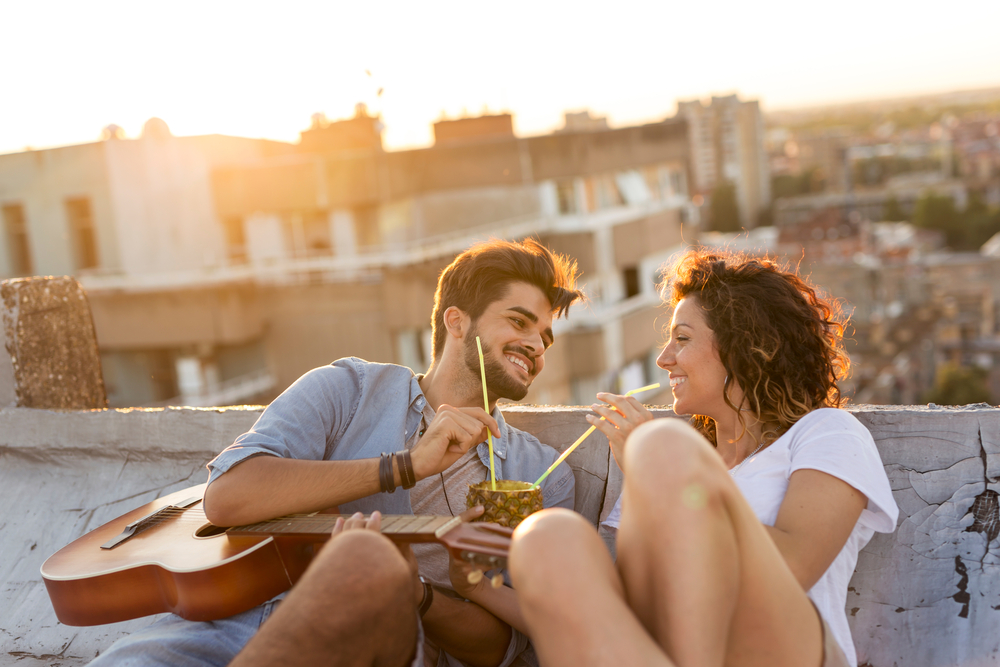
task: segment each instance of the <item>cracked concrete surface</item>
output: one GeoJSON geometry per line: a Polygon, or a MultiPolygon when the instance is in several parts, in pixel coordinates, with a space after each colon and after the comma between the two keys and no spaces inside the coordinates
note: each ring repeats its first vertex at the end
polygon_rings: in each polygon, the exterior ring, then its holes
{"type": "Polygon", "coordinates": [[[971,508],[985,493],[997,491],[1000,468],[1000,409],[955,409],[898,408],[855,412],[876,438],[901,513],[896,535],[876,535],[860,556],[846,604],[860,663],[875,667],[912,666],[1000,665],[1000,542],[987,531],[970,530],[976,520],[971,508]]]}
{"type": "MultiPolygon", "coordinates": [[[[939,667],[1000,665],[1000,541],[991,522],[1000,486],[1000,408],[941,409],[866,406],[853,411],[875,436],[901,512],[897,533],[876,536],[860,556],[846,605],[861,663],[876,667],[916,666],[939,667]]],[[[77,667],[85,664],[119,637],[148,624],[152,618],[89,628],[66,627],[56,620],[38,571],[44,559],[72,540],[143,503],[206,480],[205,463],[255,422],[260,408],[81,411],[54,411],[0,408],[0,615],[0,665],[77,667]]],[[[597,431],[569,459],[578,481],[578,509],[593,521],[608,514],[621,489],[621,476],[603,436],[597,431]]],[[[536,434],[542,441],[562,449],[588,428],[584,408],[505,407],[507,422],[536,434]]]]}

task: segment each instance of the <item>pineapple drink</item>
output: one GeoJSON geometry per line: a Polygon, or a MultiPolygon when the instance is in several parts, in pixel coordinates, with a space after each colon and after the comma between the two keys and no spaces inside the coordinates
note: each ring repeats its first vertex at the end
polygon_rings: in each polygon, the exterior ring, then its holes
{"type": "MultiPolygon", "coordinates": [[[[496,523],[506,527],[514,528],[532,513],[543,508],[542,492],[539,486],[526,482],[506,480],[496,480],[493,462],[493,447],[492,434],[486,432],[489,449],[490,479],[477,484],[470,484],[466,505],[470,508],[483,504],[485,511],[477,521],[496,523]]],[[[486,381],[485,362],[480,338],[477,335],[476,340],[479,357],[485,410],[490,412],[486,381]]],[[[502,580],[494,577],[493,584],[495,588],[502,580]]],[[[470,572],[470,584],[474,577],[470,572]]]]}
{"type": "Polygon", "coordinates": [[[467,499],[467,506],[471,508],[477,505],[483,505],[485,509],[484,514],[475,521],[490,522],[512,528],[517,527],[527,516],[543,508],[543,498],[541,488],[535,487],[529,482],[505,480],[496,480],[496,490],[492,489],[491,481],[487,480],[477,484],[470,484],[467,499]]]}

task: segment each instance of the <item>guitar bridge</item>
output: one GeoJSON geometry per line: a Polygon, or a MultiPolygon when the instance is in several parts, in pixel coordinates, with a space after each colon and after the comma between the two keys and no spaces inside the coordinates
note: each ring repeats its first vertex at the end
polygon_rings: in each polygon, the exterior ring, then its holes
{"type": "Polygon", "coordinates": [[[174,505],[169,505],[159,509],[131,523],[126,525],[122,533],[99,547],[105,550],[113,549],[145,529],[151,526],[156,519],[189,508],[201,500],[201,496],[194,496],[174,505]]]}

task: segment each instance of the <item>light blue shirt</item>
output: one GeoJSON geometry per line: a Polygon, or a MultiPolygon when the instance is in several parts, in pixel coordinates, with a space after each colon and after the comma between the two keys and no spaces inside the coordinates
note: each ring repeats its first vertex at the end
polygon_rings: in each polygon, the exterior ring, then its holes
{"type": "MultiPolygon", "coordinates": [[[[241,462],[254,456],[268,455],[307,460],[349,460],[379,458],[379,454],[400,451],[420,427],[423,410],[427,401],[413,372],[402,366],[369,362],[356,358],[343,358],[327,366],[315,369],[302,376],[268,406],[251,429],[209,463],[209,484],[241,462]]],[[[495,474],[497,479],[535,482],[560,454],[533,436],[506,424],[500,409],[496,407],[491,414],[498,424],[501,436],[493,441],[495,474]]],[[[340,513],[380,511],[385,514],[412,514],[409,491],[398,487],[394,493],[379,493],[339,505],[340,513]]],[[[544,506],[574,509],[575,479],[570,468],[564,461],[541,484],[544,506]]],[[[507,667],[519,654],[532,665],[536,660],[525,636],[512,629],[512,638],[501,667],[507,667]]],[[[489,446],[485,441],[477,445],[477,453],[483,465],[489,467],[489,446]]],[[[463,664],[443,651],[439,663],[451,667],[463,664]]]]}
{"type": "MultiPolygon", "coordinates": [[[[315,369],[302,376],[268,406],[251,429],[209,463],[209,484],[240,462],[257,455],[270,455],[303,460],[349,460],[378,458],[380,454],[400,451],[419,428],[426,401],[417,378],[408,367],[368,362],[357,358],[343,358],[328,366],[315,369]]],[[[535,482],[560,454],[553,448],[542,444],[533,436],[506,424],[498,406],[492,412],[502,436],[493,440],[495,474],[497,479],[535,482]]],[[[398,487],[394,493],[379,493],[339,505],[342,513],[381,511],[385,514],[412,514],[409,491],[398,487]]],[[[573,509],[575,486],[573,472],[564,462],[541,484],[544,506],[573,509]]],[[[477,445],[477,453],[484,466],[489,467],[489,447],[485,441],[477,445]]]]}

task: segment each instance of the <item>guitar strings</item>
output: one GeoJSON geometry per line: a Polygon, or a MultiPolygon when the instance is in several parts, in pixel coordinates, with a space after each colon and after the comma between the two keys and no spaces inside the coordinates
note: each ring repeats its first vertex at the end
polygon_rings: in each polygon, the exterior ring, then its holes
{"type": "MultiPolygon", "coordinates": [[[[298,529],[303,532],[328,532],[332,530],[338,518],[345,515],[294,514],[248,525],[244,530],[253,530],[257,532],[294,532],[298,529]]],[[[208,521],[202,508],[187,508],[165,507],[148,515],[144,522],[142,516],[131,523],[142,521],[135,530],[145,531],[168,522],[186,524],[202,524],[208,521]]],[[[391,516],[386,519],[382,532],[399,532],[430,533],[437,529],[448,517],[417,517],[399,514],[398,518],[391,516]]]]}

